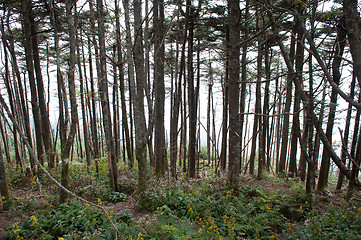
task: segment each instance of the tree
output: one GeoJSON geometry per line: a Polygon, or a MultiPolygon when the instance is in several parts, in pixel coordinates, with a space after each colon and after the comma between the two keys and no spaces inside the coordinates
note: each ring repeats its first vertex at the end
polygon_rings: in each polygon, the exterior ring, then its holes
{"type": "MultiPolygon", "coordinates": [[[[66,14],[68,19],[69,45],[69,57],[68,78],[68,82],[69,94],[71,109],[71,122],[69,131],[68,135],[62,145],[61,154],[62,171],[61,172],[61,185],[68,189],[69,181],[68,177],[69,167],[69,163],[70,151],[73,145],[76,133],[78,120],[77,105],[75,83],[75,70],[76,58],[75,54],[76,46],[75,47],[76,41],[74,21],[74,16],[73,14],[77,6],[70,1],[66,1],[66,14]]],[[[63,203],[68,199],[68,192],[62,189],[60,191],[60,202],[63,203]]],[[[67,129],[60,129],[66,133],[67,133],[67,129]]]]}
{"type": "MultiPolygon", "coordinates": [[[[9,191],[8,186],[8,175],[5,162],[4,160],[2,148],[1,143],[0,145],[0,196],[4,199],[2,200],[3,204],[2,209],[4,210],[8,210],[11,204],[9,191]]],[[[2,128],[2,123],[0,120],[0,122],[2,128]]]]}
{"type": "Polygon", "coordinates": [[[194,46],[193,44],[195,19],[197,14],[190,0],[187,0],[186,3],[187,11],[186,16],[189,20],[188,38],[187,71],[188,96],[189,121],[189,138],[188,145],[189,143],[188,150],[188,176],[191,178],[195,178],[196,171],[195,167],[196,163],[196,135],[197,113],[197,109],[195,89],[194,83],[193,60],[193,50],[194,46]]]}
{"type": "MultiPolygon", "coordinates": [[[[333,59],[332,67],[333,77],[333,81],[338,85],[340,81],[341,76],[340,67],[345,46],[346,32],[341,28],[343,27],[338,27],[337,38],[335,42],[335,53],[333,59]]],[[[330,162],[329,151],[325,149],[324,150],[322,155],[322,159],[319,174],[319,178],[317,188],[318,192],[324,190],[327,185],[328,179],[329,170],[330,162]]],[[[332,142],[332,138],[334,121],[336,112],[336,108],[337,98],[338,94],[334,88],[333,88],[331,92],[331,99],[329,108],[329,112],[326,131],[326,136],[330,142],[332,142]]]]}
{"type": "Polygon", "coordinates": [[[24,41],[24,45],[26,57],[26,66],[28,74],[28,79],[30,87],[31,95],[31,102],[35,128],[36,144],[37,152],[40,163],[44,164],[44,157],[43,153],[44,153],[41,122],[41,118],[40,113],[38,101],[37,88],[35,80],[33,56],[32,51],[33,53],[32,47],[33,48],[32,40],[33,40],[31,33],[31,17],[30,17],[32,10],[31,2],[27,1],[23,1],[21,7],[22,7],[21,11],[22,13],[24,41]]]}
{"type": "Polygon", "coordinates": [[[105,37],[104,15],[103,4],[103,0],[97,0],[98,18],[98,28],[100,65],[100,75],[98,80],[102,111],[103,119],[103,124],[106,142],[108,165],[110,184],[113,191],[118,191],[117,174],[117,170],[118,172],[116,161],[115,147],[113,135],[112,130],[112,124],[110,110],[109,97],[108,92],[107,71],[106,60],[105,37]]]}
{"type": "Polygon", "coordinates": [[[236,189],[239,183],[238,182],[240,158],[240,137],[239,132],[240,128],[239,115],[239,103],[240,105],[239,96],[239,83],[240,64],[239,60],[240,54],[240,50],[237,44],[240,40],[240,9],[238,0],[228,0],[228,6],[229,12],[228,16],[229,26],[229,40],[228,44],[229,48],[229,79],[228,83],[229,89],[229,99],[228,103],[229,111],[229,157],[228,176],[228,180],[230,188],[236,189]]]}
{"type": "Polygon", "coordinates": [[[155,110],[155,134],[154,138],[155,142],[155,170],[158,175],[162,175],[165,173],[166,163],[165,129],[164,127],[165,101],[164,72],[165,51],[164,42],[164,33],[165,33],[163,24],[164,20],[164,4],[163,0],[153,0],[153,20],[155,36],[154,51],[154,77],[155,99],[155,105],[154,103],[155,110]]]}
{"type": "Polygon", "coordinates": [[[136,158],[138,162],[139,173],[138,182],[137,193],[142,194],[147,187],[147,181],[146,177],[147,171],[146,146],[148,136],[146,128],[146,123],[144,109],[144,89],[146,77],[145,73],[144,64],[144,51],[143,44],[142,13],[142,5],[140,0],[134,0],[134,25],[137,35],[135,36],[134,49],[133,55],[134,59],[136,74],[136,93],[137,95],[135,99],[133,99],[134,111],[135,132],[136,154],[136,158]]]}

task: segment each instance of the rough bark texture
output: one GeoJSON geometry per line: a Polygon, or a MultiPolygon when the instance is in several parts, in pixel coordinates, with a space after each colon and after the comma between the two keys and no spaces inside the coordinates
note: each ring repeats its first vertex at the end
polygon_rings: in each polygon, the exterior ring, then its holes
{"type": "Polygon", "coordinates": [[[146,123],[144,109],[144,89],[146,77],[145,72],[144,65],[143,38],[141,7],[141,0],[134,0],[134,19],[135,27],[137,35],[135,38],[134,49],[134,59],[136,74],[136,95],[134,100],[133,98],[134,110],[135,131],[136,153],[136,158],[138,162],[139,173],[138,182],[138,186],[137,191],[140,195],[146,190],[147,186],[147,182],[146,178],[147,168],[146,149],[147,139],[146,123]]]}
{"type": "Polygon", "coordinates": [[[27,69],[31,95],[31,102],[35,128],[36,144],[37,152],[40,163],[44,164],[44,154],[42,132],[41,122],[41,118],[39,108],[37,90],[35,79],[32,49],[31,23],[29,19],[29,15],[31,10],[31,4],[27,1],[23,1],[22,4],[23,17],[23,21],[25,40],[25,45],[26,65],[27,69]]]}
{"type": "Polygon", "coordinates": [[[240,19],[240,15],[239,0],[228,0],[229,15],[228,19],[230,28],[229,33],[229,69],[229,100],[228,104],[229,108],[229,156],[228,177],[228,181],[230,188],[235,189],[238,187],[239,182],[240,154],[240,137],[239,132],[240,128],[239,115],[239,103],[240,105],[239,96],[239,84],[240,64],[239,60],[240,54],[240,50],[237,44],[240,39],[240,27],[239,23],[240,19]]]}
{"type": "MultiPolygon", "coordinates": [[[[69,56],[68,82],[69,94],[70,98],[71,110],[71,123],[69,133],[65,143],[62,147],[61,153],[62,163],[61,181],[61,185],[68,189],[68,181],[69,161],[70,151],[73,145],[76,133],[78,120],[77,105],[76,97],[75,80],[75,75],[74,75],[76,59],[75,52],[75,43],[76,45],[75,33],[74,20],[72,16],[73,12],[73,4],[70,3],[70,1],[67,1],[66,10],[69,22],[68,21],[69,31],[69,45],[70,49],[69,56]]],[[[60,202],[63,203],[67,200],[69,193],[60,188],[60,202]]],[[[66,131],[66,129],[62,129],[61,131],[66,131]]]]}
{"type": "Polygon", "coordinates": [[[164,20],[164,5],[163,0],[153,0],[154,26],[155,35],[154,54],[154,75],[155,97],[155,125],[154,123],[155,131],[154,139],[155,141],[154,151],[155,163],[155,168],[156,174],[161,175],[165,174],[166,162],[166,157],[165,134],[164,120],[165,108],[165,97],[164,74],[164,57],[165,51],[163,38],[164,32],[164,28],[163,24],[164,20]]]}
{"type": "MultiPolygon", "coordinates": [[[[2,147],[0,143],[0,196],[4,198],[2,201],[3,202],[2,207],[3,210],[8,210],[10,206],[11,202],[10,201],[10,196],[8,188],[8,176],[6,166],[3,155],[2,147]]],[[[1,122],[0,120],[0,124],[2,124],[1,122]]]]}
{"type": "MultiPolygon", "coordinates": [[[[131,168],[133,168],[134,163],[134,159],[133,152],[131,146],[131,142],[130,138],[128,122],[127,113],[126,98],[125,94],[124,73],[123,67],[122,48],[121,42],[120,23],[120,19],[118,5],[116,0],[115,3],[116,25],[117,45],[117,49],[119,69],[119,87],[121,102],[122,120],[122,124],[123,130],[125,137],[125,141],[127,154],[129,166],[131,168]]],[[[124,140],[123,143],[124,145],[124,140]]]]}
{"type": "Polygon", "coordinates": [[[103,124],[106,142],[107,153],[110,184],[113,191],[118,191],[117,180],[117,167],[116,160],[115,147],[113,135],[112,130],[112,125],[110,109],[108,89],[107,74],[106,60],[105,37],[104,15],[103,4],[103,0],[97,0],[98,18],[98,27],[99,43],[100,65],[100,75],[98,80],[101,103],[103,118],[103,124]]]}
{"type": "MultiPolygon", "coordinates": [[[[298,137],[300,134],[300,119],[299,121],[301,106],[301,101],[299,93],[300,89],[298,89],[296,85],[295,88],[294,100],[293,115],[292,123],[291,138],[290,155],[289,166],[289,173],[295,177],[297,172],[297,157],[298,141],[298,137]]],[[[304,42],[304,36],[297,25],[297,45],[295,59],[296,76],[295,76],[302,85],[303,62],[304,58],[304,50],[303,46],[304,42]]]]}
{"type": "MultiPolygon", "coordinates": [[[[290,112],[292,97],[292,78],[294,78],[294,76],[290,74],[289,72],[287,76],[286,87],[286,99],[283,113],[284,115],[283,117],[282,130],[281,147],[279,163],[278,168],[278,172],[282,174],[285,174],[286,166],[286,162],[288,146],[289,134],[289,121],[290,115],[289,117],[290,112]]],[[[290,50],[289,55],[290,60],[291,59],[292,65],[293,67],[293,63],[295,52],[295,37],[294,37],[296,30],[295,26],[292,31],[290,50]]]]}

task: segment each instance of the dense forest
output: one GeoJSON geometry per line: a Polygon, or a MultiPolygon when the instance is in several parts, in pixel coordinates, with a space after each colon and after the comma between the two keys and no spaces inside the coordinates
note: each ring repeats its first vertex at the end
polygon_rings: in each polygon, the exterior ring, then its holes
{"type": "Polygon", "coordinates": [[[1,198],[0,227],[4,228],[0,238],[13,239],[361,239],[361,203],[359,174],[361,158],[361,31],[360,6],[357,0],[284,0],[276,1],[226,0],[170,1],[158,0],[0,0],[0,188],[1,198]]]}

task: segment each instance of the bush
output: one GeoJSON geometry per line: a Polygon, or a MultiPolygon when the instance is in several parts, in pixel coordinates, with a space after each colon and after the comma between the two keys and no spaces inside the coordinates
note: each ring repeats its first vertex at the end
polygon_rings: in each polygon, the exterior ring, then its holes
{"type": "Polygon", "coordinates": [[[300,227],[298,231],[291,233],[286,233],[285,235],[287,239],[312,239],[316,240],[327,239],[361,239],[361,209],[356,212],[351,211],[346,208],[342,207],[336,207],[331,204],[329,205],[328,212],[322,215],[315,216],[315,210],[312,210],[309,215],[309,220],[306,221],[306,225],[300,227]]]}
{"type": "Polygon", "coordinates": [[[37,216],[32,216],[19,225],[16,223],[7,228],[7,239],[57,239],[62,237],[68,239],[115,239],[116,231],[110,222],[109,217],[114,222],[119,232],[123,234],[136,236],[138,233],[137,229],[130,226],[129,218],[124,217],[125,214],[113,215],[111,211],[108,211],[109,218],[100,210],[90,208],[88,205],[80,203],[76,201],[62,204],[50,211],[45,211],[37,216]]]}

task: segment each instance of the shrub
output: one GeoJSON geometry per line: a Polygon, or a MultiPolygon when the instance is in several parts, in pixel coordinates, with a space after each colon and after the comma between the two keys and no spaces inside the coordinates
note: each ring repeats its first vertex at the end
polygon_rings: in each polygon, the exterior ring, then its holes
{"type": "Polygon", "coordinates": [[[305,225],[300,227],[298,231],[291,233],[286,233],[285,235],[287,239],[312,239],[316,240],[320,239],[361,239],[361,209],[357,212],[350,211],[343,207],[336,207],[331,204],[330,205],[327,213],[320,215],[315,216],[315,210],[312,210],[309,215],[309,220],[307,220],[305,225]]]}
{"type": "MultiPolygon", "coordinates": [[[[21,224],[14,224],[7,228],[7,239],[57,239],[61,237],[68,239],[114,239],[116,232],[107,216],[102,211],[90,208],[88,205],[80,203],[76,201],[62,204],[50,211],[45,211],[37,216],[32,216],[28,218],[21,224]]],[[[137,236],[138,232],[135,228],[130,227],[129,216],[127,219],[124,215],[126,214],[113,215],[111,211],[108,211],[109,217],[113,220],[118,230],[124,234],[137,236]]]]}

